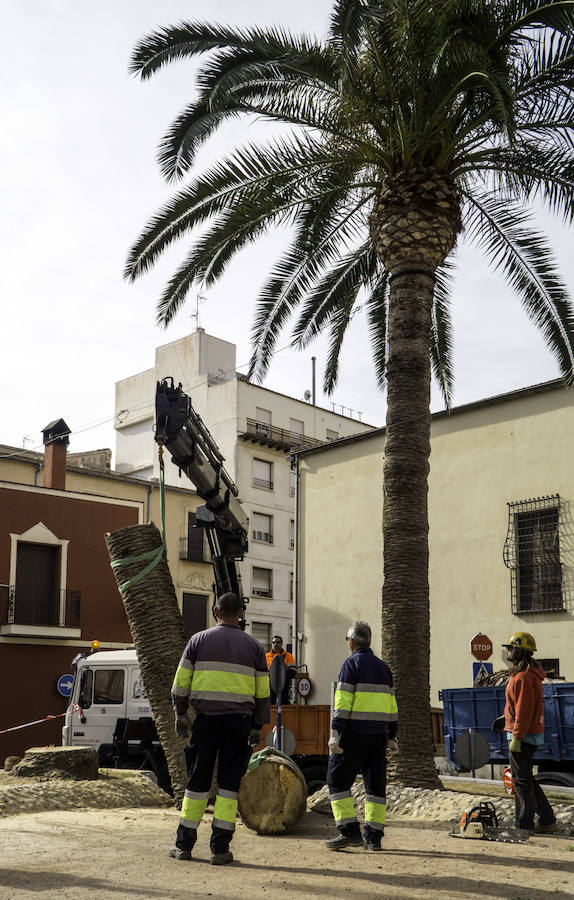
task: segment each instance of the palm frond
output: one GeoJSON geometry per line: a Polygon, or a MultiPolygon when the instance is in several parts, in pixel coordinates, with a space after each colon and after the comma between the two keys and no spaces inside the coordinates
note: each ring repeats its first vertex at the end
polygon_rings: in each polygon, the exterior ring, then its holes
{"type": "Polygon", "coordinates": [[[346,255],[325,273],[307,293],[301,312],[293,331],[293,344],[301,349],[307,346],[321,331],[326,323],[349,295],[356,295],[359,288],[367,286],[375,276],[379,265],[372,243],[368,241],[346,255]]]}
{"type": "Polygon", "coordinates": [[[430,352],[433,374],[442,394],[446,408],[450,411],[452,400],[452,394],[454,382],[454,374],[452,356],[452,331],[450,315],[450,307],[452,299],[452,285],[451,264],[447,262],[438,268],[435,274],[435,283],[433,299],[432,323],[430,352]]]}
{"type": "Polygon", "coordinates": [[[541,332],[548,347],[555,357],[565,380],[570,384],[574,383],[574,316],[569,302],[568,293],[557,272],[552,252],[545,239],[529,227],[529,216],[523,207],[516,206],[492,196],[465,193],[467,207],[466,228],[468,237],[482,248],[497,269],[501,269],[512,288],[516,291],[529,317],[541,332]]]}
{"type": "Polygon", "coordinates": [[[384,269],[379,275],[372,288],[365,302],[373,362],[377,385],[382,391],[386,386],[388,354],[387,316],[389,275],[384,269]]]}

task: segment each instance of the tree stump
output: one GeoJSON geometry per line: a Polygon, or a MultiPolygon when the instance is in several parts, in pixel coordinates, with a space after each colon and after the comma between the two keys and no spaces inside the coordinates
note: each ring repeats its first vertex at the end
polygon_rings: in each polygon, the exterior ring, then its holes
{"type": "Polygon", "coordinates": [[[10,770],[10,776],[40,778],[48,775],[74,778],[80,780],[95,780],[98,776],[98,752],[90,747],[76,747],[51,746],[31,748],[25,751],[24,758],[10,770]]]}
{"type": "Polygon", "coordinates": [[[266,756],[247,773],[242,780],[239,792],[238,811],[244,823],[259,834],[271,835],[283,833],[298,822],[306,810],[307,789],[303,775],[292,760],[265,750],[260,752],[266,756]]]}

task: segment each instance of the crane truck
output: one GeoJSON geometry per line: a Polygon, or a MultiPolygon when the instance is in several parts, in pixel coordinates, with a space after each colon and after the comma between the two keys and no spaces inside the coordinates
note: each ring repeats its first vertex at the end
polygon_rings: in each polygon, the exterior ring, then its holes
{"type": "MultiPolygon", "coordinates": [[[[157,383],[155,441],[170,454],[173,462],[192,483],[205,503],[196,509],[196,526],[204,530],[210,551],[214,578],[213,586],[214,606],[223,592],[232,591],[241,597],[243,612],[239,625],[245,629],[247,599],[243,593],[238,564],[248,551],[248,519],[240,502],[238,488],[224,468],[224,459],[213,437],[180,385],[176,386],[171,377],[157,383]]],[[[153,772],[161,787],[169,787],[166,763],[156,732],[150,707],[145,695],[135,649],[96,652],[76,660],[76,677],[63,731],[63,745],[79,744],[92,746],[98,750],[100,765],[124,768],[141,768],[153,772]]],[[[290,750],[306,777],[309,789],[314,790],[325,781],[330,707],[302,707],[286,710],[288,727],[294,730],[296,744],[290,750]]]]}

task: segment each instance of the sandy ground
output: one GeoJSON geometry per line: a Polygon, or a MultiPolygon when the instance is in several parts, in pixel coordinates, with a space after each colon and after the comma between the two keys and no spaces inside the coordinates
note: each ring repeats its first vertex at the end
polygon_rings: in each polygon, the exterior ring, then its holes
{"type": "Polygon", "coordinates": [[[217,868],[209,865],[209,814],[204,819],[192,862],[175,861],[167,856],[179,818],[176,809],[89,809],[72,811],[28,813],[0,818],[0,897],[4,900],[37,900],[41,898],[111,900],[178,897],[260,898],[263,894],[295,898],[369,898],[380,895],[395,898],[505,898],[509,900],[547,900],[574,896],[574,838],[549,836],[532,837],[525,845],[451,839],[447,827],[389,823],[384,840],[384,851],[376,855],[356,848],[335,853],[326,850],[322,842],[335,833],[331,819],[309,811],[295,830],[282,837],[260,837],[239,823],[232,846],[236,859],[232,866],[217,868]]]}

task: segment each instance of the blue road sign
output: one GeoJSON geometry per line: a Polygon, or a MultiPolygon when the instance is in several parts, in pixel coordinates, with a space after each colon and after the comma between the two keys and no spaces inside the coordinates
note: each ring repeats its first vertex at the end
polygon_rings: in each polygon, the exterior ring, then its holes
{"type": "Polygon", "coordinates": [[[479,675],[489,675],[493,673],[493,664],[490,662],[482,662],[478,661],[472,663],[473,669],[473,684],[475,684],[477,679],[479,675]]]}
{"type": "Polygon", "coordinates": [[[70,697],[72,692],[74,681],[74,675],[66,674],[59,677],[57,684],[57,689],[60,694],[65,697],[70,697]]]}

